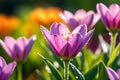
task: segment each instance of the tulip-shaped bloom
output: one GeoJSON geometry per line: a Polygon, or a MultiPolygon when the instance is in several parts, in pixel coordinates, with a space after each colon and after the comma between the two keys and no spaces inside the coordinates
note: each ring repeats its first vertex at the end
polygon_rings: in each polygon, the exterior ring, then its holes
{"type": "Polygon", "coordinates": [[[14,61],[8,64],[7,64],[5,60],[0,56],[0,80],[8,80],[10,76],[13,72],[16,66],[16,62],[14,61]]]}
{"type": "Polygon", "coordinates": [[[116,73],[112,68],[108,67],[106,67],[106,69],[108,76],[110,80],[120,80],[120,70],[116,70],[118,71],[116,73]]]}
{"type": "Polygon", "coordinates": [[[116,4],[109,5],[111,6],[108,8],[103,4],[102,3],[98,3],[96,7],[97,7],[97,10],[100,15],[101,15],[101,19],[104,24],[105,25],[107,30],[113,32],[115,32],[120,31],[120,6],[116,4]]]}
{"type": "Polygon", "coordinates": [[[92,30],[87,33],[87,26],[85,25],[80,25],[73,30],[72,32],[69,31],[67,27],[63,24],[61,23],[56,23],[56,22],[52,24],[50,30],[51,31],[49,31],[43,27],[41,27],[41,29],[45,37],[49,43],[51,47],[56,54],[63,59],[69,59],[75,57],[77,54],[87,42],[88,42],[92,35],[94,31],[95,30],[92,30]]]}
{"type": "Polygon", "coordinates": [[[78,10],[74,13],[76,14],[72,14],[70,11],[64,10],[62,14],[61,12],[60,15],[61,19],[73,29],[75,29],[78,25],[85,24],[86,24],[89,30],[92,28],[93,28],[93,26],[97,23],[100,18],[99,14],[95,13],[93,13],[95,12],[91,10],[87,12],[85,10],[81,9],[78,10]]]}
{"type": "Polygon", "coordinates": [[[1,39],[0,42],[1,46],[3,47],[6,52],[13,60],[17,61],[21,61],[25,59],[29,53],[33,45],[34,41],[36,38],[37,37],[33,36],[27,40],[25,37],[21,37],[16,40],[9,36],[7,36],[6,38],[5,36],[4,43],[1,39]]]}

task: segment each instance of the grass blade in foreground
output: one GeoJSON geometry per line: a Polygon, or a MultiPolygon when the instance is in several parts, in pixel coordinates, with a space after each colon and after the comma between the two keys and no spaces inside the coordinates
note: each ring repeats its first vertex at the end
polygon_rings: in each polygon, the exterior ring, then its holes
{"type": "Polygon", "coordinates": [[[62,76],[58,70],[56,68],[51,62],[41,55],[39,54],[42,59],[43,59],[46,64],[50,69],[52,73],[57,80],[62,80],[62,76]]]}

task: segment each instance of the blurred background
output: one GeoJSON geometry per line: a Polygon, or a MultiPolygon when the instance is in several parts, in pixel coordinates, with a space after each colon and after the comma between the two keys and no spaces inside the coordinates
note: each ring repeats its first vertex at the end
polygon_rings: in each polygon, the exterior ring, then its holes
{"type": "MultiPolygon", "coordinates": [[[[37,40],[36,40],[32,49],[28,57],[25,61],[23,65],[23,79],[26,80],[38,80],[38,75],[36,71],[40,70],[39,71],[39,76],[42,76],[43,79],[40,80],[46,79],[44,78],[50,76],[45,68],[45,64],[37,53],[39,53],[46,57],[50,60],[52,61],[55,58],[50,56],[53,55],[54,55],[50,48],[49,48],[48,44],[41,33],[40,29],[40,25],[42,25],[49,29],[50,25],[55,21],[57,22],[61,22],[65,23],[60,19],[59,14],[59,12],[61,12],[64,10],[68,10],[74,13],[76,10],[81,9],[85,9],[86,11],[90,10],[94,10],[96,13],[96,4],[101,2],[108,6],[113,3],[115,3],[120,4],[120,0],[0,0],[0,39],[4,39],[5,36],[12,36],[16,39],[21,36],[30,37],[30,36],[35,34],[37,36],[37,40]]],[[[105,36],[107,32],[104,27],[100,19],[99,21],[95,26],[95,32],[93,38],[96,39],[97,39],[99,34],[105,34],[105,36]]],[[[1,46],[0,47],[0,56],[3,56],[8,63],[12,61],[8,56],[1,46]]],[[[12,74],[12,76],[10,79],[10,80],[14,80],[14,76],[12,74]]],[[[120,38],[118,38],[119,39],[120,41],[120,38]]],[[[48,80],[50,80],[49,78],[48,80]]],[[[109,43],[109,40],[108,41],[109,43]]],[[[14,73],[15,75],[15,72],[14,73]]]]}

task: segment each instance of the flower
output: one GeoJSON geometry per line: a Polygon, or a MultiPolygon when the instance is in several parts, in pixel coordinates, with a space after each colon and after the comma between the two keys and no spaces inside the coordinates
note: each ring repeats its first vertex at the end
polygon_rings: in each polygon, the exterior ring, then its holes
{"type": "Polygon", "coordinates": [[[120,71],[115,72],[112,68],[108,67],[106,67],[106,69],[108,76],[110,80],[119,80],[120,79],[119,72],[120,71]]]}
{"type": "Polygon", "coordinates": [[[71,32],[69,30],[64,24],[60,23],[58,23],[54,22],[51,26],[50,30],[49,32],[46,28],[42,27],[41,28],[42,31],[45,37],[53,50],[56,54],[57,55],[63,59],[69,59],[75,57],[85,44],[88,42],[92,35],[94,30],[92,30],[87,33],[87,26],[85,25],[80,25],[77,27],[71,32]]]}
{"type": "Polygon", "coordinates": [[[86,24],[89,30],[92,28],[94,28],[92,27],[96,24],[100,17],[97,13],[95,15],[94,11],[91,10],[87,12],[85,10],[81,9],[78,10],[74,13],[76,14],[72,14],[70,11],[64,10],[63,13],[60,13],[60,16],[62,20],[66,23],[73,29],[75,29],[78,25],[82,24],[86,24]]]}
{"type": "Polygon", "coordinates": [[[120,31],[120,9],[119,5],[115,4],[111,4],[108,9],[104,4],[100,3],[98,3],[96,7],[98,12],[101,16],[101,19],[104,24],[105,25],[107,30],[113,32],[115,32],[120,31]]]}
{"type": "Polygon", "coordinates": [[[33,9],[32,12],[31,12],[29,17],[31,22],[32,22],[43,25],[48,26],[52,25],[50,24],[53,23],[54,21],[61,22],[62,21],[59,15],[60,11],[61,13],[62,11],[60,8],[56,7],[50,7],[46,8],[42,7],[40,7],[33,9]]]}
{"type": "Polygon", "coordinates": [[[16,62],[14,61],[8,64],[6,62],[3,58],[3,57],[0,56],[0,80],[8,80],[10,76],[13,72],[16,66],[16,62]]]}
{"type": "Polygon", "coordinates": [[[34,41],[36,38],[37,37],[33,36],[28,40],[24,37],[21,37],[16,40],[9,36],[6,36],[4,40],[4,43],[1,39],[0,42],[1,46],[3,47],[6,52],[13,60],[17,61],[21,61],[25,59],[30,51],[33,45],[34,41]]]}
{"type": "Polygon", "coordinates": [[[20,23],[20,19],[18,17],[11,15],[9,16],[4,14],[0,14],[0,36],[2,36],[11,35],[18,27],[20,23]]]}

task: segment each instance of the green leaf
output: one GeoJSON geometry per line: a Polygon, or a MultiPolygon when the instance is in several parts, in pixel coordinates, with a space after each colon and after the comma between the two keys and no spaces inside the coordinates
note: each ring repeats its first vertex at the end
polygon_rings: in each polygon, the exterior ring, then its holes
{"type": "Polygon", "coordinates": [[[45,80],[45,79],[39,70],[38,69],[35,71],[38,76],[40,80],[45,80]]]}
{"type": "Polygon", "coordinates": [[[105,66],[103,62],[100,62],[99,65],[98,69],[99,73],[99,79],[97,80],[109,80],[108,75],[106,71],[106,70],[105,66]]]}
{"type": "Polygon", "coordinates": [[[76,80],[85,80],[84,75],[78,70],[76,66],[74,66],[71,62],[70,65],[74,71],[75,73],[76,80]]]}
{"type": "Polygon", "coordinates": [[[86,73],[85,74],[85,79],[87,80],[91,80],[89,79],[93,80],[97,74],[98,70],[98,65],[97,65],[93,67],[86,73]]]}
{"type": "Polygon", "coordinates": [[[107,66],[110,66],[112,64],[116,57],[120,49],[120,42],[110,55],[109,62],[108,60],[107,66]]]}
{"type": "Polygon", "coordinates": [[[41,55],[39,54],[42,59],[43,59],[46,64],[50,69],[52,73],[57,80],[63,80],[62,77],[62,76],[58,70],[56,68],[51,62],[41,55]]]}

